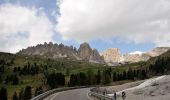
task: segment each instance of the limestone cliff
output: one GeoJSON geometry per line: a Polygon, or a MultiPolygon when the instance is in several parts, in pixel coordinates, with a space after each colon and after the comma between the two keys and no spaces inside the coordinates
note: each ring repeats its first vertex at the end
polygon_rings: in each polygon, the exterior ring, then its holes
{"type": "Polygon", "coordinates": [[[119,63],[121,60],[121,54],[119,49],[117,48],[111,48],[107,49],[103,54],[104,60],[106,63],[119,63]]]}
{"type": "Polygon", "coordinates": [[[144,53],[138,51],[131,53],[126,54],[122,54],[118,48],[110,48],[106,50],[103,54],[104,60],[108,65],[115,65],[121,63],[126,63],[124,62],[131,63],[142,61],[146,61],[152,57],[158,56],[164,53],[170,49],[169,47],[158,47],[156,48],[155,48],[152,50],[148,52],[144,53]]]}
{"type": "Polygon", "coordinates": [[[92,49],[88,43],[85,43],[81,44],[79,49],[78,50],[78,54],[82,59],[83,60],[96,63],[104,63],[104,62],[103,58],[102,58],[97,50],[98,49],[92,49]]]}

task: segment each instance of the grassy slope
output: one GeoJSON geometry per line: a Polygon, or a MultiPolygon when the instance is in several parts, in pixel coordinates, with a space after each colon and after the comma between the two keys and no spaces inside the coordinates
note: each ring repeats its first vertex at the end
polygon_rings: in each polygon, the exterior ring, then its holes
{"type": "MultiPolygon", "coordinates": [[[[98,64],[94,64],[86,62],[70,60],[66,59],[55,59],[55,60],[44,58],[33,56],[35,57],[19,55],[15,55],[7,53],[1,53],[0,51],[0,59],[6,59],[7,62],[10,59],[14,59],[14,63],[10,66],[9,65],[7,69],[6,67],[5,73],[1,74],[2,78],[4,79],[5,77],[13,72],[13,68],[18,66],[22,67],[29,62],[33,63],[35,62],[39,65],[44,64],[48,65],[52,65],[53,66],[48,66],[47,71],[50,72],[54,71],[58,72],[62,72],[65,73],[67,68],[68,69],[70,70],[70,74],[80,72],[86,72],[89,70],[91,70],[96,73],[99,68],[101,70],[107,67],[106,65],[98,64]]],[[[32,75],[22,76],[20,78],[21,81],[19,85],[10,85],[2,84],[1,82],[0,86],[6,86],[8,90],[8,94],[10,99],[11,99],[14,92],[15,91],[19,92],[22,89],[20,88],[25,88],[25,86],[29,85],[33,87],[33,92],[35,88],[39,86],[44,86],[43,74],[38,74],[40,75],[30,76],[32,75]]],[[[130,69],[128,68],[136,69],[143,68],[147,68],[152,62],[152,64],[159,58],[157,57],[153,58],[152,58],[147,62],[142,62],[130,64],[114,67],[112,67],[113,71],[121,71],[130,69]]],[[[168,51],[168,52],[160,56],[161,57],[170,57],[170,51],[168,51]]]]}
{"type": "MultiPolygon", "coordinates": [[[[7,75],[9,75],[13,73],[13,68],[16,67],[20,66],[21,68],[29,62],[32,64],[36,62],[39,65],[43,64],[44,65],[50,65],[52,66],[48,66],[47,71],[50,72],[54,71],[59,72],[65,73],[67,67],[70,71],[70,74],[80,72],[85,72],[90,69],[94,71],[97,71],[99,69],[103,69],[104,67],[103,65],[99,64],[93,64],[86,62],[77,61],[73,61],[65,59],[58,59],[54,60],[45,58],[37,57],[26,56],[20,55],[15,55],[7,53],[4,53],[0,52],[0,59],[5,59],[5,61],[9,61],[12,59],[14,60],[12,65],[8,66],[6,66],[5,71],[4,73],[0,73],[1,77],[2,75],[3,81],[4,81],[7,75]]],[[[5,82],[0,83],[0,87],[7,87],[9,99],[12,99],[13,94],[15,91],[18,92],[23,88],[24,88],[29,85],[30,86],[32,86],[33,92],[34,95],[35,88],[40,86],[47,87],[45,86],[44,85],[44,75],[40,73],[39,75],[33,75],[35,76],[30,75],[22,76],[19,77],[20,81],[20,84],[18,85],[12,85],[8,84],[8,85],[4,83],[5,82]]]]}

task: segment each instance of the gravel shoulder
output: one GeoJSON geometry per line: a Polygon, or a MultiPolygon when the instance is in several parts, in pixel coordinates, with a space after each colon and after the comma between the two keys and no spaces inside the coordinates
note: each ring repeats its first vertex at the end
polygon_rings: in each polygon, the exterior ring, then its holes
{"type": "Polygon", "coordinates": [[[125,91],[126,93],[126,99],[124,100],[170,100],[170,75],[164,75],[166,76],[161,76],[159,77],[146,80],[134,82],[128,83],[122,85],[106,87],[106,88],[109,92],[108,95],[112,95],[115,91],[118,95],[118,98],[121,98],[121,92],[119,91],[125,91]]]}

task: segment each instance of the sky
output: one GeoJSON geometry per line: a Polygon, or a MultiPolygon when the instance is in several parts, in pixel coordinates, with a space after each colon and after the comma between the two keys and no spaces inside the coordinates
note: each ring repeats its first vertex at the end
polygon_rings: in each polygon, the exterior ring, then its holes
{"type": "Polygon", "coordinates": [[[104,52],[108,48],[119,48],[122,53],[127,53],[136,51],[140,51],[145,52],[150,50],[155,47],[166,46],[170,46],[170,1],[168,0],[104,0],[0,0],[0,52],[8,52],[15,53],[24,48],[26,48],[29,46],[33,46],[47,42],[62,43],[68,45],[72,45],[78,48],[80,43],[87,42],[90,44],[92,48],[98,49],[100,53],[104,52]]]}

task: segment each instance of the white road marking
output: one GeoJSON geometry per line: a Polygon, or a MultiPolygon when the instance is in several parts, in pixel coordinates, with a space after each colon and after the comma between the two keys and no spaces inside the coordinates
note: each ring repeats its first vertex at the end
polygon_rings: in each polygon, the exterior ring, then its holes
{"type": "Polygon", "coordinates": [[[55,100],[53,99],[61,93],[62,92],[57,92],[59,93],[52,94],[55,96],[53,96],[48,100],[55,100]]]}
{"type": "Polygon", "coordinates": [[[88,93],[89,95],[89,91],[87,94],[88,99],[93,100],[91,97],[89,97],[88,93]]]}

